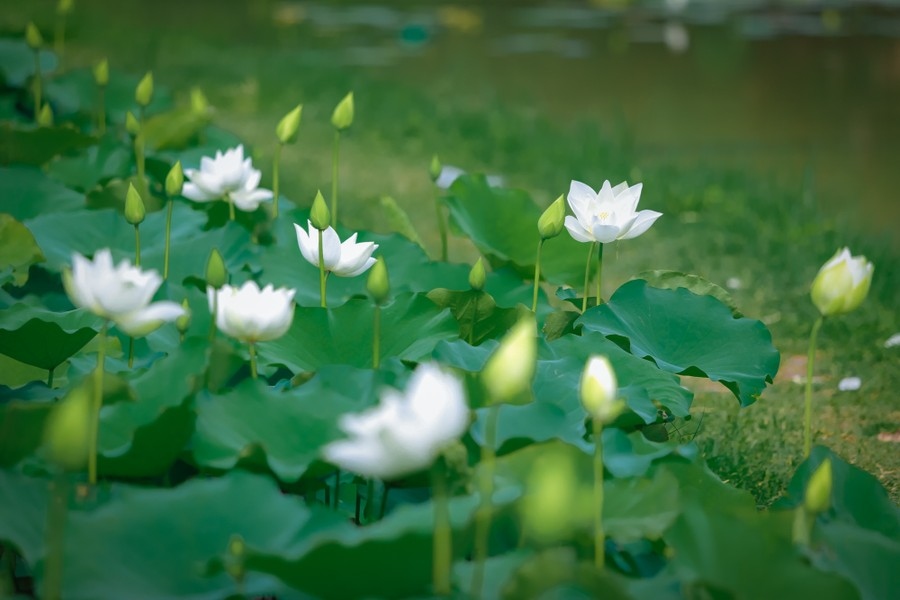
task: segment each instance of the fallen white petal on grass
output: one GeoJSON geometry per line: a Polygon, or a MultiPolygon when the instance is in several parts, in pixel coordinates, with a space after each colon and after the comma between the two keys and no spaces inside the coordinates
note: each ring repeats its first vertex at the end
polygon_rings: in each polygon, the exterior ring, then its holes
{"type": "Polygon", "coordinates": [[[856,391],[860,389],[862,383],[860,377],[847,377],[840,380],[838,384],[838,391],[856,391]]]}

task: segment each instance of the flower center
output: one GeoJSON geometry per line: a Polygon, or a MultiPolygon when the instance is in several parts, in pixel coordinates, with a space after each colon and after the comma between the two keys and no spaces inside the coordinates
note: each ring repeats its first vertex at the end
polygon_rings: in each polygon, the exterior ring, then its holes
{"type": "Polygon", "coordinates": [[[597,218],[601,221],[605,221],[609,219],[610,213],[607,211],[602,211],[598,213],[597,218]]]}

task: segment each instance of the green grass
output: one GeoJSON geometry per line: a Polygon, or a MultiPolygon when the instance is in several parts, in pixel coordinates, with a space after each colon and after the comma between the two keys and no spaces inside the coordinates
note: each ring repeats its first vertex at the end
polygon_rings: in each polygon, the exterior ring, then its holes
{"type": "MultiPolygon", "coordinates": [[[[157,82],[185,93],[190,85],[200,85],[217,108],[216,123],[239,134],[253,149],[268,184],[275,123],[299,101],[305,104],[298,145],[285,149],[281,191],[302,207],[310,204],[317,189],[330,190],[331,108],[350,89],[356,93],[356,122],[342,144],[341,199],[343,222],[350,227],[386,230],[377,199],[390,194],[407,210],[431,250],[437,247],[428,163],[435,152],[447,163],[504,174],[509,185],[525,188],[543,205],[565,191],[571,178],[599,186],[603,179],[645,182],[641,206],[666,213],[646,235],[608,251],[603,295],[639,272],[648,269],[674,269],[697,273],[723,286],[729,278],[738,278],[742,285],[732,293],[744,314],[767,322],[788,372],[803,374],[808,332],[816,313],[807,290],[819,266],[843,245],[865,255],[877,265],[869,299],[856,313],[826,322],[819,343],[814,425],[817,440],[878,477],[896,500],[900,499],[899,461],[896,443],[877,440],[878,433],[900,431],[898,348],[884,349],[883,342],[899,329],[895,295],[900,286],[896,251],[887,239],[877,239],[849,224],[851,215],[823,211],[810,172],[781,177],[682,165],[664,159],[644,160],[636,153],[628,124],[611,116],[606,122],[562,123],[538,114],[528,102],[511,103],[445,86],[424,88],[359,69],[341,69],[309,61],[310,53],[327,53],[336,40],[313,39],[307,53],[283,50],[277,37],[263,45],[251,36],[226,36],[214,20],[202,32],[135,14],[98,11],[93,14],[78,13],[68,62],[84,65],[108,54],[114,67],[135,72],[153,69],[157,82]],[[837,380],[850,374],[863,378],[859,392],[837,393],[837,380]]],[[[802,458],[803,386],[782,375],[754,406],[741,410],[731,396],[703,386],[696,399],[696,418],[686,429],[701,427],[695,438],[714,469],[726,480],[753,493],[761,506],[769,505],[784,489],[791,473],[802,458]]],[[[30,4],[21,3],[9,12],[0,26],[9,30],[24,25],[30,4]]],[[[470,243],[455,238],[451,246],[451,260],[471,262],[477,255],[470,243]]]]}

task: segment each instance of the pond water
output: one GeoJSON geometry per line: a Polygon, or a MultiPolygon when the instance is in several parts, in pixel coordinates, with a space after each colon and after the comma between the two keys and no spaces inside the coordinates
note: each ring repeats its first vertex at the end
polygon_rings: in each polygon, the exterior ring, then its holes
{"type": "MultiPolygon", "coordinates": [[[[810,188],[835,216],[858,221],[872,233],[893,239],[900,217],[900,8],[896,2],[718,2],[710,0],[441,3],[390,2],[154,1],[99,0],[76,4],[80,12],[73,17],[73,62],[109,54],[113,62],[135,71],[163,66],[169,83],[197,84],[212,91],[236,88],[234,103],[241,102],[240,85],[255,86],[254,70],[273,70],[272,60],[286,60],[292,69],[334,67],[421,90],[438,102],[451,102],[477,109],[500,102],[569,125],[582,122],[617,122],[630,133],[637,162],[740,169],[781,179],[800,190],[810,188]]],[[[52,15],[53,1],[6,0],[0,27],[11,30],[22,27],[19,21],[36,10],[52,15]]],[[[270,109],[264,98],[253,103],[267,123],[277,119],[284,108],[270,109]]],[[[240,133],[253,141],[253,130],[245,127],[240,133]]]]}

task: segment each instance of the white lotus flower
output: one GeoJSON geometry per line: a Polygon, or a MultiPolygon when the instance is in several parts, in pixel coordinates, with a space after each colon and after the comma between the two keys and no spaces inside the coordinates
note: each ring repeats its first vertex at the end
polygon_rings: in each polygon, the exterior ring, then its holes
{"type": "Polygon", "coordinates": [[[182,195],[191,200],[198,202],[206,202],[230,199],[237,208],[244,211],[255,211],[261,202],[273,199],[273,192],[266,189],[258,188],[261,178],[261,172],[253,167],[251,158],[244,158],[244,150],[242,144],[223,153],[218,150],[214,158],[202,157],[200,169],[184,169],[184,174],[190,181],[183,184],[182,195]]]}
{"type": "Polygon", "coordinates": [[[298,246],[304,258],[314,266],[319,267],[318,235],[322,235],[324,266],[325,270],[342,277],[350,277],[358,275],[369,269],[377,261],[371,256],[379,246],[373,242],[356,243],[357,233],[353,234],[342,243],[336,232],[331,226],[321,232],[308,221],[308,231],[303,229],[299,224],[295,224],[298,246]]]}
{"type": "Polygon", "coordinates": [[[644,233],[663,214],[652,210],[636,211],[642,188],[642,183],[630,187],[624,182],[612,187],[607,179],[597,193],[589,185],[576,181],[571,182],[567,200],[574,214],[566,217],[565,226],[576,241],[608,243],[617,240],[634,238],[644,233]]]}
{"type": "Polygon", "coordinates": [[[148,334],[166,322],[173,321],[184,314],[184,309],[180,304],[168,301],[150,303],[163,280],[154,270],[145,272],[124,259],[115,267],[109,248],[96,251],[92,261],[77,253],[73,254],[73,267],[63,272],[63,281],[67,294],[76,307],[86,309],[100,317],[113,321],[120,330],[133,337],[140,337],[148,334]]]}
{"type": "Polygon", "coordinates": [[[293,315],[293,300],[296,290],[283,288],[276,289],[270,284],[261,289],[251,280],[244,283],[240,288],[225,284],[217,291],[210,286],[206,289],[211,312],[215,304],[217,328],[228,335],[249,344],[276,339],[284,335],[291,326],[293,315]],[[219,297],[215,302],[216,292],[219,297]]]}
{"type": "Polygon", "coordinates": [[[605,424],[612,422],[622,411],[625,407],[624,402],[618,399],[618,385],[616,376],[611,364],[605,356],[591,355],[586,364],[580,383],[580,395],[582,404],[588,413],[594,418],[605,424]]]}
{"type": "Polygon", "coordinates": [[[457,377],[444,371],[435,363],[424,363],[416,369],[404,392],[388,388],[382,393],[380,405],[362,413],[343,415],[338,424],[350,439],[333,442],[322,448],[323,458],[343,469],[368,477],[392,480],[429,467],[445,447],[462,436],[470,424],[470,412],[465,399],[462,383],[457,377]]]}
{"type": "Polygon", "coordinates": [[[864,256],[852,256],[850,250],[844,247],[822,266],[814,279],[811,289],[811,296],[814,303],[823,315],[830,316],[850,312],[858,307],[867,296],[871,283],[874,267],[864,256]]]}

